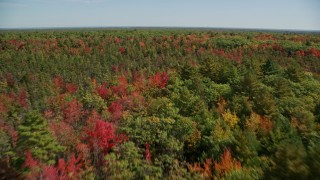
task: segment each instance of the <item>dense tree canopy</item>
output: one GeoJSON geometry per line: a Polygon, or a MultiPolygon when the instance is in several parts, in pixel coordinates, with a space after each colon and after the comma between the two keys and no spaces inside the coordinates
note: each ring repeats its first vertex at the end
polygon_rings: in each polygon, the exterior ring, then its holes
{"type": "Polygon", "coordinates": [[[305,34],[277,32],[236,32],[185,30],[96,30],[62,31],[50,31],[0,32],[0,178],[53,179],[232,179],[318,179],[320,174],[320,34],[305,34]]]}

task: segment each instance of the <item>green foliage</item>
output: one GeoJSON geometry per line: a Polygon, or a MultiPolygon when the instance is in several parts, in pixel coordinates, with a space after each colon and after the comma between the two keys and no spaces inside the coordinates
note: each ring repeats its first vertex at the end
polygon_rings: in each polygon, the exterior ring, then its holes
{"type": "Polygon", "coordinates": [[[119,154],[113,153],[109,154],[105,157],[106,163],[103,169],[105,175],[107,179],[146,179],[161,178],[162,176],[161,168],[153,165],[144,160],[140,149],[132,142],[127,142],[118,147],[119,154]]]}
{"type": "Polygon", "coordinates": [[[305,159],[307,155],[305,151],[304,147],[298,144],[289,144],[281,146],[280,146],[275,154],[274,160],[272,162],[271,170],[265,174],[268,179],[272,178],[273,179],[308,179],[309,169],[305,162],[305,159]]]}
{"type": "Polygon", "coordinates": [[[30,150],[33,156],[46,163],[51,164],[55,163],[55,158],[56,160],[57,153],[61,152],[65,149],[58,144],[58,143],[54,138],[51,133],[48,129],[48,125],[47,120],[42,117],[38,112],[34,111],[30,111],[25,116],[22,124],[18,127],[19,137],[17,145],[17,151],[22,153],[30,150]]]}
{"type": "Polygon", "coordinates": [[[99,96],[98,95],[87,92],[85,92],[82,98],[82,101],[85,107],[86,108],[92,110],[94,109],[100,112],[106,109],[107,107],[107,106],[103,99],[99,96]]]}
{"type": "Polygon", "coordinates": [[[237,70],[230,62],[223,58],[213,57],[211,57],[207,59],[203,59],[201,68],[200,69],[201,74],[205,77],[207,77],[211,79],[211,80],[215,82],[224,84],[228,83],[233,84],[233,83],[238,81],[239,77],[238,76],[237,70]]]}
{"type": "Polygon", "coordinates": [[[216,38],[215,43],[218,48],[229,49],[241,47],[249,44],[249,41],[246,39],[242,37],[238,36],[238,37],[220,38],[217,39],[216,38]]]}
{"type": "Polygon", "coordinates": [[[252,109],[252,108],[249,102],[248,98],[244,97],[246,96],[242,96],[238,95],[240,96],[234,96],[231,100],[228,106],[230,106],[229,107],[231,111],[236,113],[236,114],[240,119],[239,125],[242,127],[244,126],[244,122],[246,118],[247,118],[251,115],[252,109]]]}
{"type": "Polygon", "coordinates": [[[189,90],[185,87],[182,87],[177,93],[173,93],[171,96],[171,98],[175,104],[179,109],[179,113],[184,116],[191,117],[189,116],[194,116],[201,113],[205,108],[205,104],[200,99],[200,97],[196,96],[189,90]]]}
{"type": "Polygon", "coordinates": [[[305,48],[305,46],[303,44],[290,41],[282,41],[281,44],[285,50],[286,50],[290,52],[294,52],[300,50],[304,50],[305,48]]]}
{"type": "Polygon", "coordinates": [[[320,163],[320,150],[319,141],[315,142],[317,143],[313,143],[309,146],[308,147],[307,151],[308,155],[307,160],[307,164],[309,168],[309,178],[312,179],[316,179],[320,177],[320,173],[319,169],[320,163]]]}
{"type": "Polygon", "coordinates": [[[271,93],[272,89],[262,85],[263,86],[258,86],[257,91],[256,91],[254,96],[253,97],[253,101],[254,105],[253,106],[253,110],[263,115],[270,115],[274,114],[277,110],[276,107],[276,103],[272,94],[271,93]]]}
{"type": "Polygon", "coordinates": [[[149,144],[151,149],[151,154],[154,154],[152,158],[154,159],[155,164],[164,166],[168,168],[175,158],[181,158],[181,154],[183,149],[184,143],[192,132],[192,121],[188,118],[182,117],[178,114],[178,110],[172,105],[174,105],[169,99],[165,98],[159,98],[151,101],[148,110],[148,116],[140,117],[128,116],[123,120],[121,129],[125,132],[132,141],[140,145],[149,144]]]}
{"type": "MultiPolygon", "coordinates": [[[[205,82],[204,97],[207,102],[208,105],[212,107],[212,106],[216,105],[219,99],[219,98],[224,97],[229,97],[232,91],[232,90],[229,84],[217,84],[211,81],[212,82],[208,81],[210,82],[205,82]]],[[[207,80],[206,78],[205,80],[207,80]]]]}
{"type": "Polygon", "coordinates": [[[5,155],[9,153],[10,155],[10,151],[12,150],[12,148],[11,140],[8,134],[2,130],[0,130],[0,157],[1,159],[5,158],[5,155]]]}
{"type": "Polygon", "coordinates": [[[46,179],[45,173],[62,175],[60,168],[70,171],[68,176],[72,177],[74,172],[79,172],[79,178],[86,179],[261,179],[319,179],[320,80],[319,76],[320,68],[320,37],[316,34],[269,32],[255,32],[187,30],[130,30],[100,30],[36,31],[0,32],[0,158],[6,169],[23,170],[24,153],[29,150],[37,162],[34,178],[46,179]],[[98,151],[95,146],[100,143],[104,145],[104,150],[98,151]],[[55,137],[63,144],[68,144],[67,148],[61,147],[55,137]],[[97,122],[106,125],[106,127],[97,127],[97,122]],[[94,133],[95,129],[100,129],[100,133],[94,133]],[[235,163],[238,168],[231,168],[235,163]]]}
{"type": "Polygon", "coordinates": [[[243,164],[250,167],[254,167],[258,169],[260,169],[258,167],[260,166],[260,162],[259,158],[258,153],[260,149],[260,143],[257,138],[255,134],[252,132],[246,132],[236,131],[235,134],[236,143],[235,141],[235,147],[234,147],[239,160],[243,164]]]}
{"type": "Polygon", "coordinates": [[[300,82],[304,75],[304,73],[302,69],[298,64],[295,64],[290,66],[286,69],[285,74],[287,78],[294,82],[300,82]]]}
{"type": "Polygon", "coordinates": [[[262,65],[262,70],[264,75],[270,75],[275,74],[279,71],[277,65],[273,60],[269,59],[266,63],[262,65]]]}
{"type": "Polygon", "coordinates": [[[225,179],[232,180],[244,180],[242,179],[250,180],[259,179],[259,177],[256,172],[253,172],[247,169],[243,169],[239,170],[233,170],[227,174],[226,173],[225,179]]]}

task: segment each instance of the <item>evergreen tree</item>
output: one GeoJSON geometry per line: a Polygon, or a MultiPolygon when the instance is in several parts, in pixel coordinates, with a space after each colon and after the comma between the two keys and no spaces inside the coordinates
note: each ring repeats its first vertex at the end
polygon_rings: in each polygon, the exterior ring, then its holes
{"type": "Polygon", "coordinates": [[[291,145],[283,145],[278,148],[273,161],[272,162],[272,166],[270,170],[270,172],[265,173],[266,177],[266,179],[295,179],[299,180],[304,179],[308,179],[309,169],[306,163],[306,152],[303,146],[299,145],[300,144],[295,145],[289,144],[291,145]]]}
{"type": "Polygon", "coordinates": [[[26,115],[22,124],[18,127],[19,137],[17,145],[17,149],[21,152],[25,152],[30,150],[33,156],[41,161],[51,164],[55,163],[55,158],[58,152],[62,152],[64,148],[58,144],[58,143],[54,138],[48,128],[48,124],[45,118],[42,117],[38,112],[34,111],[29,111],[26,115]]]}
{"type": "Polygon", "coordinates": [[[276,74],[278,72],[278,68],[276,64],[273,60],[269,59],[268,59],[266,63],[262,65],[262,68],[261,66],[264,75],[269,75],[276,74]]]}

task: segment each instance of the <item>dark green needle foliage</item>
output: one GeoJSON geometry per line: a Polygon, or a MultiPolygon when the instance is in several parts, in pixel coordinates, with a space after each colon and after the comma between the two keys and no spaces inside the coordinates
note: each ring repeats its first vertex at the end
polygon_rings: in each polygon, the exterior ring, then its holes
{"type": "Polygon", "coordinates": [[[59,145],[48,128],[48,124],[47,120],[43,117],[36,111],[29,111],[26,115],[22,124],[18,127],[19,137],[17,145],[17,150],[21,152],[31,151],[32,155],[36,158],[45,163],[51,164],[55,163],[55,160],[58,154],[62,152],[65,149],[59,145]]]}

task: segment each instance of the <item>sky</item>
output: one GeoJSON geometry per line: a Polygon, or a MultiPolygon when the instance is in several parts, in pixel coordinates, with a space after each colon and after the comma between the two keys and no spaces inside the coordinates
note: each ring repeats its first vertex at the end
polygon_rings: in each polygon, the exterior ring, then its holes
{"type": "Polygon", "coordinates": [[[0,28],[39,28],[62,27],[126,27],[130,26],[137,27],[143,26],[160,27],[202,27],[225,28],[243,28],[303,30],[320,30],[320,0],[0,0],[0,28]]]}

